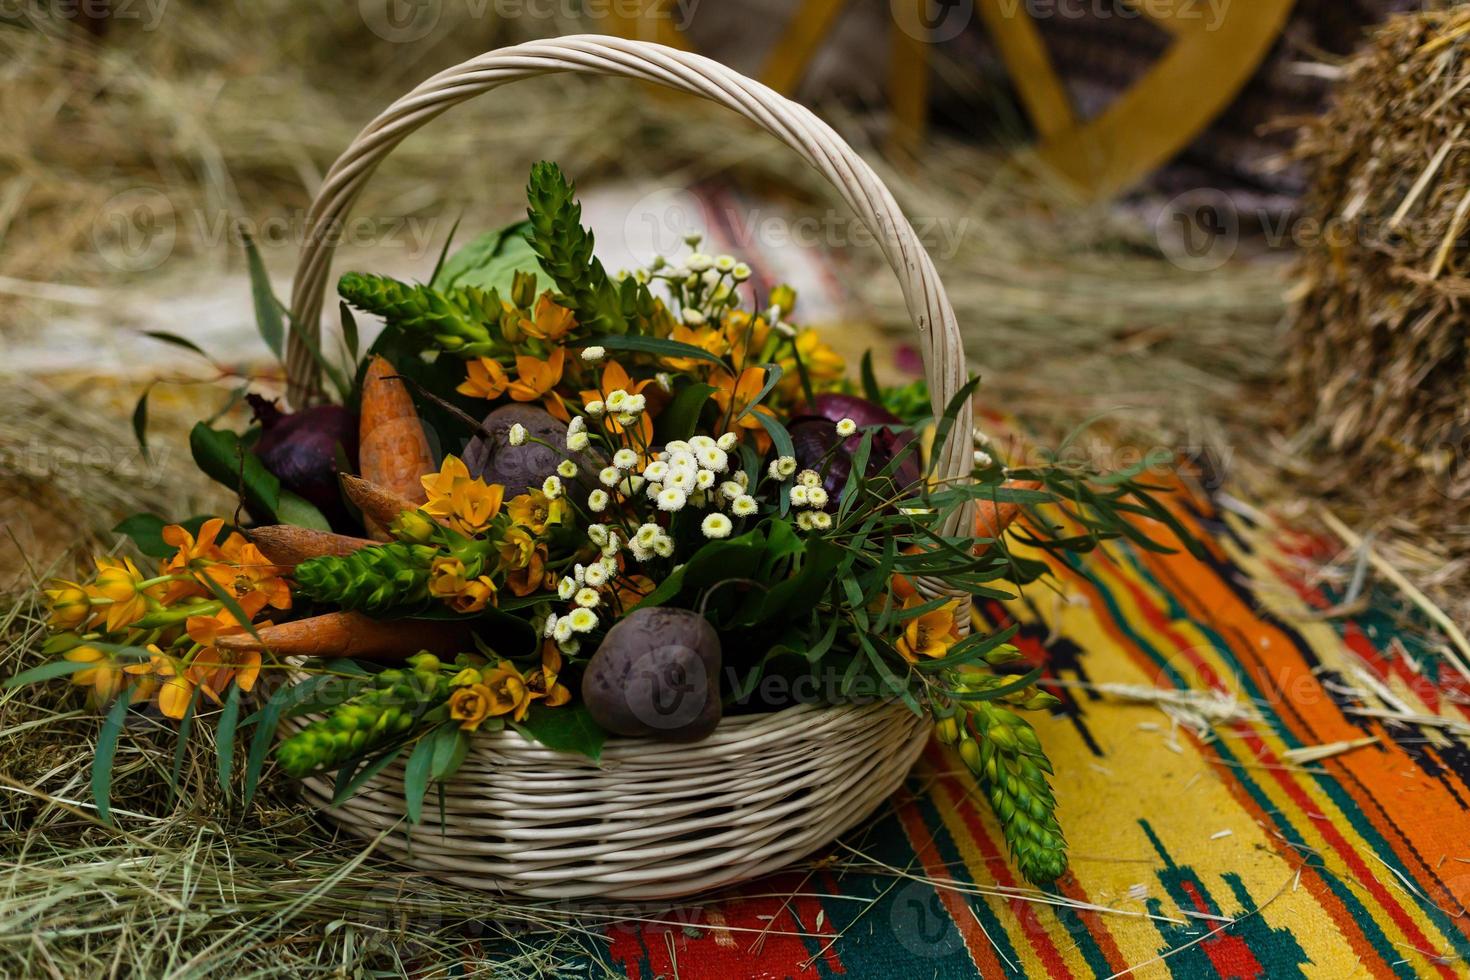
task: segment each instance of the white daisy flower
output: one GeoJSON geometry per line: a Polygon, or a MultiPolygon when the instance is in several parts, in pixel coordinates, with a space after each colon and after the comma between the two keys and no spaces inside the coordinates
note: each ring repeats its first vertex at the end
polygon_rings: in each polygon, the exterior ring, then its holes
{"type": "Polygon", "coordinates": [[[635,541],[630,542],[630,550],[636,560],[640,562],[646,562],[653,558],[654,554],[651,547],[646,547],[635,541]]]}
{"type": "Polygon", "coordinates": [[[678,468],[670,471],[664,482],[665,486],[678,490],[686,494],[696,489],[696,480],[698,471],[688,468],[678,468]]]}
{"type": "Polygon", "coordinates": [[[595,400],[584,404],[584,410],[589,415],[597,419],[606,413],[606,404],[601,400],[595,400]]]}
{"type": "Polygon", "coordinates": [[[671,454],[677,452],[689,452],[692,447],[691,443],[684,440],[677,440],[672,440],[665,444],[665,451],[671,454]]]}
{"type": "Polygon", "coordinates": [[[623,475],[621,471],[614,466],[609,466],[602,469],[599,473],[599,481],[605,486],[609,488],[615,487],[621,480],[623,475]]]}
{"type": "Polygon", "coordinates": [[[663,488],[663,484],[658,481],[651,481],[646,484],[645,493],[650,500],[655,500],[663,488]]]}
{"type": "Polygon", "coordinates": [[[811,469],[805,469],[798,474],[797,481],[800,484],[807,487],[813,487],[821,484],[821,477],[819,473],[811,469]]]}
{"type": "MultiPolygon", "coordinates": [[[[701,277],[701,281],[707,286],[713,287],[720,283],[722,275],[717,269],[709,269],[704,272],[701,277]]],[[[714,298],[718,298],[717,292],[714,298]]]]}
{"type": "Polygon", "coordinates": [[[585,587],[575,592],[574,601],[579,607],[591,609],[599,605],[601,600],[601,596],[595,588],[585,587]]]}
{"type": "Polygon", "coordinates": [[[710,268],[714,263],[714,259],[710,256],[704,253],[698,252],[694,252],[687,257],[684,264],[693,272],[702,272],[710,268]]]}
{"type": "MultiPolygon", "coordinates": [[[[587,502],[588,509],[594,513],[599,513],[605,510],[609,503],[609,497],[605,490],[597,489],[591,492],[588,497],[587,502]]],[[[604,532],[604,542],[606,539],[605,530],[604,532]]],[[[600,544],[603,542],[594,542],[600,544]]]]}
{"type": "Polygon", "coordinates": [[[607,396],[605,403],[606,410],[610,412],[618,412],[623,411],[629,396],[627,391],[623,389],[616,389],[607,396]]]}
{"type": "Polygon", "coordinates": [[[520,423],[514,423],[510,428],[508,434],[508,441],[511,446],[520,446],[525,443],[527,436],[527,429],[520,423]]]}
{"type": "Polygon", "coordinates": [[[547,638],[552,638],[558,619],[556,613],[550,613],[547,617],[542,630],[542,635],[547,638]]]}
{"type": "Polygon", "coordinates": [[[731,512],[737,516],[744,517],[754,515],[758,509],[758,504],[754,497],[747,495],[742,495],[733,500],[731,507],[731,512]]]}
{"type": "Polygon", "coordinates": [[[668,461],[671,468],[692,470],[698,467],[697,461],[691,449],[687,447],[671,451],[668,461]]]}
{"type": "Polygon", "coordinates": [[[736,282],[743,282],[749,279],[752,274],[751,268],[746,263],[737,263],[731,271],[732,276],[736,282]]]}
{"type": "Polygon", "coordinates": [[[690,437],[688,441],[688,447],[690,451],[697,451],[703,449],[712,447],[716,445],[716,441],[707,435],[699,434],[690,437]]]}
{"type": "Polygon", "coordinates": [[[659,557],[668,558],[674,554],[675,549],[673,540],[667,536],[663,536],[653,543],[653,550],[659,557]]]}
{"type": "Polygon", "coordinates": [[[558,650],[569,657],[575,655],[580,651],[581,645],[580,641],[575,638],[569,638],[558,642],[558,650]]]}
{"type": "Polygon", "coordinates": [[[821,508],[826,506],[829,500],[829,496],[825,488],[818,486],[807,488],[807,501],[810,507],[821,508]]]}
{"type": "Polygon", "coordinates": [[[749,489],[750,478],[749,474],[742,470],[734,473],[733,476],[734,481],[739,484],[743,488],[749,489]]]}
{"type": "Polygon", "coordinates": [[[687,493],[675,487],[668,486],[657,496],[657,505],[660,510],[667,512],[675,512],[683,508],[687,500],[687,493]]]}
{"type": "Polygon", "coordinates": [[[568,434],[573,435],[586,430],[586,421],[584,417],[579,415],[572,418],[568,425],[568,434]]]}
{"type": "Polygon", "coordinates": [[[791,488],[789,497],[790,503],[794,506],[805,506],[808,501],[808,487],[801,484],[797,484],[791,488]]]}
{"type": "Polygon", "coordinates": [[[812,514],[812,523],[815,528],[819,530],[824,530],[829,529],[832,525],[832,518],[830,514],[824,511],[815,511],[810,513],[812,514]]]}
{"type": "Polygon", "coordinates": [[[852,418],[843,418],[836,423],[836,434],[845,438],[854,435],[857,430],[857,424],[852,418]]]}
{"type": "Polygon", "coordinates": [[[581,452],[587,450],[590,444],[590,440],[588,434],[584,431],[571,433],[567,436],[567,447],[569,451],[576,452],[581,452]]]}
{"type": "Polygon", "coordinates": [[[797,470],[797,462],[795,458],[790,456],[780,456],[776,462],[776,464],[779,474],[782,478],[790,478],[797,470]]]}
{"type": "Polygon", "coordinates": [[[590,346],[583,349],[581,353],[582,360],[593,363],[602,360],[606,355],[606,351],[605,347],[599,346],[590,346]]]}
{"type": "Polygon", "coordinates": [[[568,576],[562,578],[558,584],[558,595],[561,599],[566,600],[570,599],[576,591],[578,584],[573,577],[568,576]]]}
{"type": "Polygon", "coordinates": [[[596,628],[599,621],[597,614],[588,608],[579,607],[567,615],[563,621],[569,623],[572,630],[578,633],[586,633],[596,628]]]}
{"type": "Polygon", "coordinates": [[[728,467],[728,456],[726,452],[714,446],[697,450],[696,457],[700,465],[706,469],[717,473],[725,471],[728,467]]]}
{"type": "Polygon", "coordinates": [[[576,563],[573,567],[573,575],[571,576],[575,582],[579,586],[584,583],[585,571],[585,566],[580,563],[576,563]]]}
{"type": "Polygon", "coordinates": [[[608,527],[604,524],[598,523],[588,524],[587,531],[588,537],[591,542],[599,547],[605,545],[609,538],[608,527]]]}
{"type": "Polygon", "coordinates": [[[560,497],[563,492],[563,485],[561,479],[557,476],[553,475],[547,477],[543,483],[542,492],[549,500],[554,500],[560,497]]]}
{"type": "Polygon", "coordinates": [[[636,474],[630,474],[624,481],[622,488],[623,493],[630,496],[637,493],[642,488],[646,481],[643,476],[636,474]]]}
{"type": "Polygon", "coordinates": [[[645,411],[646,407],[646,397],[640,393],[629,395],[625,402],[624,411],[628,414],[636,415],[645,411]]]}
{"type": "Polygon", "coordinates": [[[815,527],[814,514],[820,512],[803,511],[797,515],[796,523],[799,529],[806,531],[810,531],[815,527]]]}
{"type": "Polygon", "coordinates": [[[730,272],[735,268],[737,261],[734,256],[727,254],[723,254],[715,258],[714,263],[714,268],[720,272],[730,272]]]}
{"type": "Polygon", "coordinates": [[[663,533],[661,527],[655,523],[649,522],[640,526],[633,540],[640,545],[644,547],[651,547],[653,542],[663,533]]]}
{"type": "Polygon", "coordinates": [[[638,420],[638,414],[633,412],[623,411],[615,414],[614,419],[620,426],[627,428],[635,424],[638,420]]]}
{"type": "Polygon", "coordinates": [[[665,479],[669,471],[669,463],[660,460],[649,464],[645,469],[643,474],[648,480],[659,482],[665,479]]]}
{"type": "Polygon", "coordinates": [[[733,480],[729,480],[722,483],[719,488],[719,493],[728,500],[733,501],[744,495],[744,487],[739,483],[733,480]]]}
{"type": "Polygon", "coordinates": [[[728,517],[719,513],[711,513],[706,516],[701,524],[701,529],[706,538],[717,539],[728,537],[731,532],[733,525],[728,517]]]}
{"type": "Polygon", "coordinates": [[[739,441],[738,434],[734,432],[727,432],[720,436],[716,441],[717,447],[727,452],[731,451],[735,448],[739,441]]]}
{"type": "Polygon", "coordinates": [[[608,572],[607,568],[600,560],[599,562],[588,566],[585,573],[585,582],[588,587],[593,588],[599,588],[606,583],[608,576],[608,572]]]}
{"type": "Polygon", "coordinates": [[[681,317],[685,325],[692,326],[701,326],[706,322],[706,318],[703,312],[693,307],[687,307],[682,312],[681,317]]]}
{"type": "Polygon", "coordinates": [[[573,630],[569,616],[559,618],[554,627],[552,635],[554,639],[560,643],[568,641],[572,638],[573,630]]]}
{"type": "Polygon", "coordinates": [[[699,490],[708,490],[715,484],[716,476],[714,472],[707,470],[700,470],[697,474],[695,480],[695,487],[699,490]]]}
{"type": "Polygon", "coordinates": [[[578,467],[576,463],[571,460],[562,460],[557,467],[557,473],[561,478],[569,480],[575,478],[578,473],[578,467]]]}
{"type": "Polygon", "coordinates": [[[993,464],[993,457],[988,453],[982,450],[974,450],[974,465],[979,468],[987,468],[993,464]]]}
{"type": "Polygon", "coordinates": [[[613,460],[613,465],[619,469],[624,470],[630,470],[638,463],[638,455],[634,450],[627,448],[621,448],[614,453],[613,460]]]}
{"type": "Polygon", "coordinates": [[[782,457],[769,463],[767,472],[770,479],[779,481],[784,478],[781,471],[782,467],[782,461],[790,457],[782,457]]]}

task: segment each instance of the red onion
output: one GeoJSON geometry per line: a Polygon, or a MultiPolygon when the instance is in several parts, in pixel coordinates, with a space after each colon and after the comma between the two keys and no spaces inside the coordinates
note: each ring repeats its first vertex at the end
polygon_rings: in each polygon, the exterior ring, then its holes
{"type": "Polygon", "coordinates": [[[252,450],[271,473],[279,479],[282,487],[301,496],[319,509],[336,531],[355,531],[356,525],[341,498],[338,481],[338,446],[345,455],[350,471],[355,471],[357,464],[358,423],[355,415],[340,405],[319,405],[294,413],[283,413],[274,402],[251,393],[246,397],[262,430],[252,450]]]}
{"type": "MultiPolygon", "coordinates": [[[[903,426],[903,421],[882,406],[862,397],[837,393],[817,395],[804,414],[793,418],[789,427],[797,447],[798,462],[804,466],[813,465],[837,440],[836,423],[845,418],[853,420],[860,429],[869,426],[903,426]],[[811,459],[803,459],[803,443],[811,459]],[[805,430],[801,440],[796,439],[798,430],[805,430]]],[[[875,475],[916,437],[912,430],[884,428],[875,432],[868,468],[869,476],[875,475]]],[[[863,437],[861,432],[844,440],[842,448],[835,456],[829,469],[829,483],[840,467],[841,477],[835,488],[827,485],[828,494],[834,496],[844,484],[851,466],[851,454],[859,448],[863,437]]],[[[901,488],[917,483],[921,476],[920,461],[917,453],[909,453],[894,476],[901,488]]]]}

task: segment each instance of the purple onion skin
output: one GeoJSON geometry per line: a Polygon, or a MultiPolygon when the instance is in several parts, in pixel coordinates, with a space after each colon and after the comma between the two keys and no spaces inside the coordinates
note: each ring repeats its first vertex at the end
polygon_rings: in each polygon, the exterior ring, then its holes
{"type": "Polygon", "coordinates": [[[280,480],[282,487],[299,495],[317,507],[335,530],[345,533],[360,529],[342,499],[338,480],[338,448],[340,444],[353,473],[357,468],[358,420],[356,415],[339,405],[314,406],[295,413],[282,413],[274,402],[250,393],[247,399],[262,430],[252,450],[270,472],[280,480]]]}
{"type": "MultiPolygon", "coordinates": [[[[860,428],[877,425],[903,426],[902,420],[874,402],[852,395],[829,393],[817,396],[807,408],[807,413],[793,418],[788,426],[796,448],[798,463],[804,467],[813,466],[837,442],[836,423],[845,418],[851,418],[860,428]]],[[[912,430],[905,428],[897,432],[885,428],[875,433],[869,460],[868,477],[876,476],[886,464],[916,437],[912,430]]],[[[833,500],[844,485],[851,468],[851,456],[862,443],[862,431],[842,441],[842,447],[831,460],[823,485],[833,500]]],[[[918,454],[910,453],[894,475],[901,489],[917,483],[922,476],[918,454]]]]}

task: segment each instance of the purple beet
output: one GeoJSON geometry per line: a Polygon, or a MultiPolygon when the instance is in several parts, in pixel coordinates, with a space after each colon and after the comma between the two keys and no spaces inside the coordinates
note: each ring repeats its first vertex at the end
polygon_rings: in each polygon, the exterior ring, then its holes
{"type": "Polygon", "coordinates": [[[319,405],[293,413],[283,413],[274,402],[251,393],[246,397],[262,430],[252,450],[271,473],[279,479],[282,487],[301,496],[319,509],[336,531],[343,532],[356,530],[356,525],[341,498],[338,480],[338,447],[346,457],[350,472],[355,472],[357,465],[358,420],[355,415],[339,405],[319,405]]]}
{"type": "MultiPolygon", "coordinates": [[[[833,501],[845,484],[851,470],[852,454],[861,446],[862,432],[843,440],[836,433],[836,422],[849,417],[861,428],[874,425],[903,426],[902,421],[881,406],[861,397],[841,394],[824,394],[816,397],[808,408],[808,413],[793,418],[788,427],[792,437],[799,465],[814,468],[831,447],[841,442],[841,448],[829,459],[823,483],[833,501]]],[[[911,430],[904,428],[897,432],[887,429],[877,431],[874,436],[867,469],[869,477],[876,476],[886,464],[916,437],[911,430]]],[[[911,486],[921,478],[919,454],[910,452],[894,476],[901,487],[911,486]]]]}

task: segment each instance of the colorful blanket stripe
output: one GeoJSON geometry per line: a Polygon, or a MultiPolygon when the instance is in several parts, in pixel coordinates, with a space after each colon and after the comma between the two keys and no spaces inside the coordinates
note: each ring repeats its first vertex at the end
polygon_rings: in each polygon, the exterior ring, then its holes
{"type": "Polygon", "coordinates": [[[1312,572],[1334,556],[1322,541],[1259,525],[1178,494],[1173,508],[1208,548],[1205,560],[1114,545],[1058,569],[1060,589],[1037,585],[1016,601],[979,611],[990,623],[1021,622],[1021,646],[1066,702],[1053,716],[1035,719],[1057,769],[1062,822],[1072,846],[1072,870],[1049,895],[1023,888],[1006,862],[999,829],[960,763],[933,745],[886,815],[802,868],[746,886],[717,901],[646,916],[657,921],[618,924],[589,946],[589,957],[630,977],[1109,977],[1133,970],[1140,976],[1257,978],[1465,976],[1470,970],[1470,752],[1470,674],[1399,600],[1372,592],[1368,610],[1340,615],[1341,591],[1312,572]],[[1159,708],[1098,690],[1104,684],[1214,692],[1248,706],[1251,716],[1218,726],[1204,736],[1172,724],[1159,708]],[[1322,761],[1292,762],[1290,750],[1339,742],[1363,743],[1322,761]],[[1430,720],[1407,725],[1380,717],[1386,709],[1430,720]]]}

